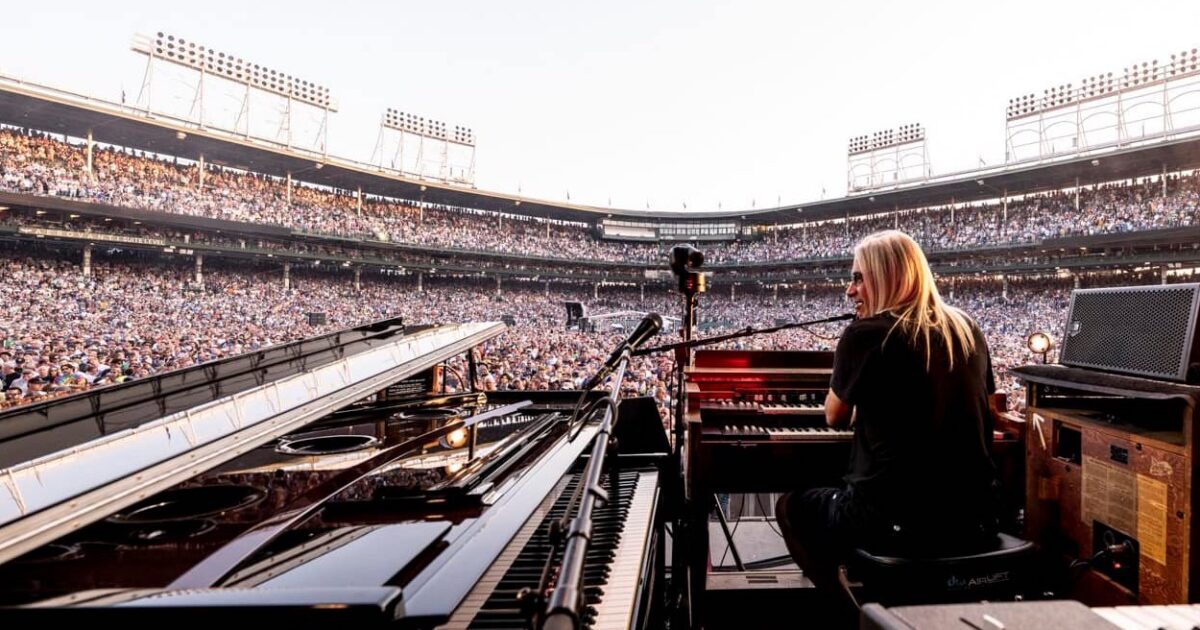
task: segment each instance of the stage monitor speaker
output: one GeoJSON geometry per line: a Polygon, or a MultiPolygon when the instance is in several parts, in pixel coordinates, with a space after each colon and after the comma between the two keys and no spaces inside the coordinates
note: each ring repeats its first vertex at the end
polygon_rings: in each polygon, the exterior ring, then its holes
{"type": "Polygon", "coordinates": [[[1200,378],[1197,326],[1200,306],[1200,283],[1074,290],[1059,357],[1062,364],[1174,381],[1194,383],[1200,378]]]}
{"type": "Polygon", "coordinates": [[[564,303],[566,307],[567,316],[566,325],[569,328],[577,325],[580,319],[584,317],[584,305],[580,302],[573,302],[569,301],[564,303]]]}
{"type": "Polygon", "coordinates": [[[501,316],[501,321],[505,324],[510,327],[515,326],[516,322],[515,316],[510,314],[506,314],[501,316]]]}
{"type": "Polygon", "coordinates": [[[326,313],[322,312],[309,312],[307,315],[308,325],[313,326],[325,325],[327,321],[326,313]]]}

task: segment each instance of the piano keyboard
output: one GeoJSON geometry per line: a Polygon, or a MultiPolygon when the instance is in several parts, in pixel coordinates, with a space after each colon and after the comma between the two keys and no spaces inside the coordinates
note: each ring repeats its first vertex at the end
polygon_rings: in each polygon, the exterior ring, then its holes
{"type": "Polygon", "coordinates": [[[841,430],[825,427],[776,426],[753,424],[741,425],[703,425],[702,432],[705,440],[714,441],[832,441],[850,440],[853,434],[851,430],[841,430]]]}
{"type": "Polygon", "coordinates": [[[1200,605],[1150,605],[1148,606],[1125,606],[1105,608],[1092,608],[1094,612],[1121,630],[1193,630],[1200,627],[1200,605]]]}
{"type": "Polygon", "coordinates": [[[656,501],[657,481],[657,472],[645,472],[640,475],[637,488],[625,518],[625,528],[621,535],[610,570],[606,590],[596,607],[595,619],[591,627],[597,630],[628,630],[635,622],[634,615],[640,596],[646,586],[642,582],[648,577],[642,574],[645,559],[649,553],[656,501]]]}
{"type": "MultiPolygon", "coordinates": [[[[613,501],[596,511],[593,540],[588,550],[584,584],[586,603],[585,626],[599,630],[627,629],[631,626],[642,587],[642,564],[650,538],[657,490],[657,472],[620,471],[618,489],[609,488],[611,476],[606,473],[602,479],[613,501]]],[[[548,534],[550,522],[561,518],[580,478],[574,474],[558,485],[507,546],[442,628],[448,630],[526,628],[526,621],[515,600],[521,588],[536,588],[549,549],[548,534]]]]}

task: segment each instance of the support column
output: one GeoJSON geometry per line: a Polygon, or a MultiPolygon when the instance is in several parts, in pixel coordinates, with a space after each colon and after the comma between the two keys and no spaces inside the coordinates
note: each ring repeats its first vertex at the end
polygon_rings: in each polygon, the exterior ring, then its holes
{"type": "Polygon", "coordinates": [[[1078,176],[1075,181],[1075,191],[1074,208],[1076,211],[1080,211],[1080,182],[1078,176]]]}
{"type": "Polygon", "coordinates": [[[1007,219],[1008,201],[1009,201],[1006,187],[1003,193],[1002,208],[1002,224],[1001,233],[1002,235],[1006,234],[1007,230],[1007,219]]]}
{"type": "Polygon", "coordinates": [[[284,263],[283,268],[283,288],[288,291],[291,287],[290,276],[291,263],[284,263]]]}
{"type": "Polygon", "coordinates": [[[423,272],[418,272],[417,277],[417,292],[423,292],[423,272]]]}
{"type": "Polygon", "coordinates": [[[1168,268],[1164,266],[1161,269],[1161,284],[1166,285],[1168,282],[1168,268]]]}
{"type": "Polygon", "coordinates": [[[644,301],[645,299],[645,283],[639,284],[640,297],[640,301],[644,301]]]}
{"type": "Polygon", "coordinates": [[[548,280],[546,281],[545,282],[545,295],[549,296],[550,292],[550,281],[548,280]]]}
{"type": "Polygon", "coordinates": [[[498,273],[495,278],[496,282],[496,295],[502,295],[502,286],[501,277],[498,273]]]}
{"type": "Polygon", "coordinates": [[[779,287],[777,283],[773,288],[773,302],[777,304],[779,297],[779,287]]]}
{"type": "Polygon", "coordinates": [[[82,274],[84,278],[91,278],[92,274],[92,245],[84,245],[83,251],[82,266],[82,274]]]}
{"type": "Polygon", "coordinates": [[[285,197],[286,203],[291,204],[292,179],[292,175],[290,171],[286,172],[285,197]]]}
{"type": "Polygon", "coordinates": [[[361,267],[354,267],[354,288],[356,293],[361,292],[361,267]]]}
{"type": "Polygon", "coordinates": [[[356,212],[359,217],[362,213],[363,198],[361,186],[357,188],[356,203],[356,212]]]}
{"type": "Polygon", "coordinates": [[[87,134],[86,149],[86,159],[85,172],[90,175],[93,173],[93,154],[94,144],[92,130],[89,129],[87,134]]]}
{"type": "Polygon", "coordinates": [[[203,279],[203,254],[195,254],[194,273],[194,280],[197,285],[203,287],[204,282],[203,279]]]}
{"type": "Polygon", "coordinates": [[[730,289],[730,298],[731,302],[735,302],[735,290],[736,284],[731,284],[730,289]]]}
{"type": "Polygon", "coordinates": [[[1002,297],[1006,300],[1008,299],[1008,295],[1009,283],[1008,279],[1006,275],[1002,275],[1002,297]]]}
{"type": "Polygon", "coordinates": [[[1080,282],[1079,275],[1077,274],[1073,274],[1073,285],[1075,289],[1081,288],[1080,287],[1080,282]]]}
{"type": "Polygon", "coordinates": [[[594,282],[593,287],[593,299],[597,299],[598,297],[598,290],[599,284],[594,282]]]}
{"type": "Polygon", "coordinates": [[[1161,178],[1162,190],[1162,196],[1164,200],[1167,196],[1167,168],[1164,162],[1163,166],[1161,178]]]}
{"type": "Polygon", "coordinates": [[[204,186],[205,176],[205,162],[204,157],[202,154],[199,156],[198,167],[198,189],[202,191],[204,186]]]}
{"type": "Polygon", "coordinates": [[[803,285],[802,286],[802,291],[801,302],[805,304],[807,303],[807,285],[805,284],[803,285]]]}

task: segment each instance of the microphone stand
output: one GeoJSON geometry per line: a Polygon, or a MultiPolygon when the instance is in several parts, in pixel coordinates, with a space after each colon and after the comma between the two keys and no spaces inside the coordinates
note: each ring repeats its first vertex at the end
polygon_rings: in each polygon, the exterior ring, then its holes
{"type": "Polygon", "coordinates": [[[768,334],[788,329],[801,328],[817,324],[854,319],[856,314],[845,314],[803,322],[794,322],[768,328],[758,329],[749,326],[736,332],[693,340],[689,339],[679,342],[646,348],[641,348],[632,352],[632,356],[642,356],[684,348],[688,349],[695,347],[713,344],[728,340],[761,334],[768,334]]]}
{"type": "MultiPolygon", "coordinates": [[[[600,480],[613,429],[617,421],[617,403],[630,355],[630,349],[627,345],[614,371],[612,386],[607,396],[591,403],[595,406],[603,405],[604,413],[590,453],[589,461],[582,474],[575,494],[564,515],[569,515],[574,504],[578,501],[578,511],[573,519],[563,518],[558,531],[566,530],[565,545],[555,586],[548,599],[544,616],[535,627],[556,630],[578,629],[582,627],[583,615],[580,610],[583,603],[584,586],[583,582],[587,552],[593,533],[593,513],[599,502],[608,503],[609,495],[601,486],[600,480]]],[[[544,569],[540,592],[544,593],[549,572],[544,569]]],[[[553,561],[553,550],[547,562],[553,561]]],[[[617,491],[615,484],[610,490],[617,491]]]]}

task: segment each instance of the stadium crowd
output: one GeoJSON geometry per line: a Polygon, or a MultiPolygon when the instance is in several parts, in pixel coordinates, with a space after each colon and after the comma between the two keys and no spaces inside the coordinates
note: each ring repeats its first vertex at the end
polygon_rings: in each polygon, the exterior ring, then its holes
{"type": "MultiPolygon", "coordinates": [[[[37,132],[0,128],[0,190],[71,198],[163,212],[285,227],[298,231],[457,250],[554,259],[589,260],[636,264],[657,263],[665,258],[665,245],[597,239],[588,224],[548,220],[376,198],[359,200],[356,195],[210,165],[202,173],[196,164],[109,147],[94,151],[92,173],[87,173],[84,147],[37,132]]],[[[866,234],[892,226],[912,234],[929,251],[961,251],[988,245],[1028,243],[1054,237],[1135,231],[1200,224],[1200,183],[1195,173],[1169,175],[1165,184],[1159,178],[1086,186],[1078,191],[1059,191],[990,203],[916,209],[830,221],[804,223],[760,232],[759,237],[720,244],[709,256],[712,263],[758,263],[845,256],[850,246],[866,234]]]]}
{"type": "MultiPolygon", "coordinates": [[[[591,315],[624,310],[679,314],[680,298],[659,284],[643,298],[635,289],[608,287],[594,299],[589,286],[512,282],[498,293],[493,282],[466,278],[430,280],[419,293],[410,278],[365,274],[357,293],[348,272],[296,270],[285,289],[279,268],[208,267],[202,285],[195,282],[194,269],[184,261],[97,254],[90,277],[84,277],[78,262],[9,248],[0,252],[6,273],[0,280],[0,378],[6,407],[134,379],[386,317],[403,316],[410,323],[498,320],[510,314],[516,323],[502,335],[482,345],[480,386],[486,389],[574,389],[593,374],[624,335],[620,330],[579,331],[566,329],[564,301],[582,301],[591,315]],[[309,326],[309,312],[326,313],[326,325],[309,326]]],[[[1036,330],[1059,330],[1072,279],[1057,277],[1010,280],[1006,287],[994,278],[961,279],[942,287],[948,298],[978,319],[989,340],[998,377],[1014,402],[1020,402],[1019,385],[1006,374],[1009,367],[1034,360],[1025,347],[1025,336],[1036,330]]],[[[848,309],[840,285],[779,292],[712,293],[702,296],[700,310],[703,335],[823,317],[848,309]]],[[[722,347],[745,349],[832,349],[841,324],[828,324],[810,334],[796,329],[728,342],[722,347]]],[[[669,408],[670,357],[638,358],[627,382],[628,391],[653,397],[669,408]]],[[[1105,283],[1120,279],[1096,274],[1086,282],[1105,283]]]]}

